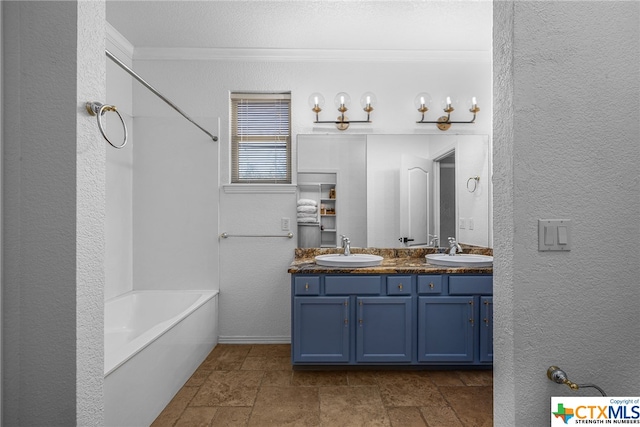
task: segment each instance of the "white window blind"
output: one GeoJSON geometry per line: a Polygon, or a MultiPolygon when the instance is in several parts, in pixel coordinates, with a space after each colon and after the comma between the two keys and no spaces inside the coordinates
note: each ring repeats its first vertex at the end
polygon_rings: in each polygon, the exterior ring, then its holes
{"type": "Polygon", "coordinates": [[[291,140],[290,109],[290,94],[269,94],[231,93],[232,171],[232,183],[291,183],[291,140]]]}

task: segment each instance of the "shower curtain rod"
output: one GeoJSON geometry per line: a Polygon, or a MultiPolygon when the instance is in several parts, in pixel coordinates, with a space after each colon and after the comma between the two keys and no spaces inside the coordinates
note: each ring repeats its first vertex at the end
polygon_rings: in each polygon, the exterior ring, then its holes
{"type": "Polygon", "coordinates": [[[105,49],[106,56],[109,58],[144,86],[161,99],[184,117],[193,124],[205,133],[212,138],[213,141],[218,141],[218,137],[213,135],[204,128],[197,123],[192,119],[178,107],[136,73],[130,68],[110,52],[109,50],[105,49]]]}

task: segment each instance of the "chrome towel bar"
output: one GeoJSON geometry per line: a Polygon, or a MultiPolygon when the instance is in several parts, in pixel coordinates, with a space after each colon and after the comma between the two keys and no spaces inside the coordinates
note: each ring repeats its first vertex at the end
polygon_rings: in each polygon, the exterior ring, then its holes
{"type": "Polygon", "coordinates": [[[225,239],[231,237],[245,237],[264,238],[262,237],[269,238],[287,238],[291,239],[294,235],[291,232],[285,235],[241,235],[229,234],[225,232],[223,232],[220,236],[220,237],[225,239]]]}

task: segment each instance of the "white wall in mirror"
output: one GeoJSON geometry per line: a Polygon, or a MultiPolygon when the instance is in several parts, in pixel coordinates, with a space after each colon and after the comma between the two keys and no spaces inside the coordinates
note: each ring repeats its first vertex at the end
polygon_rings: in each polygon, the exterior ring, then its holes
{"type": "Polygon", "coordinates": [[[473,245],[492,247],[491,185],[490,150],[487,136],[469,135],[458,135],[456,145],[456,200],[458,224],[458,241],[473,245]],[[477,182],[469,181],[474,177],[480,177],[477,182]]]}

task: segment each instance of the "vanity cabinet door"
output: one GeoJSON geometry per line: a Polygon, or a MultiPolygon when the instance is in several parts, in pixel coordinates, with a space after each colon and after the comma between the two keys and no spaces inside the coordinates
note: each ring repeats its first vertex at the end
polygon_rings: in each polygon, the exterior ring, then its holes
{"type": "Polygon", "coordinates": [[[411,362],[412,358],[412,297],[357,297],[356,302],[356,362],[411,362]]]}
{"type": "Polygon", "coordinates": [[[480,362],[493,362],[493,304],[492,297],[480,297],[480,362]]]}
{"type": "Polygon", "coordinates": [[[435,297],[419,297],[418,308],[418,362],[474,362],[474,332],[477,315],[477,305],[478,297],[470,296],[439,296],[435,297]]]}
{"type": "Polygon", "coordinates": [[[350,297],[294,297],[293,318],[293,328],[292,353],[294,362],[349,362],[349,332],[350,328],[349,303],[350,297]]]}

